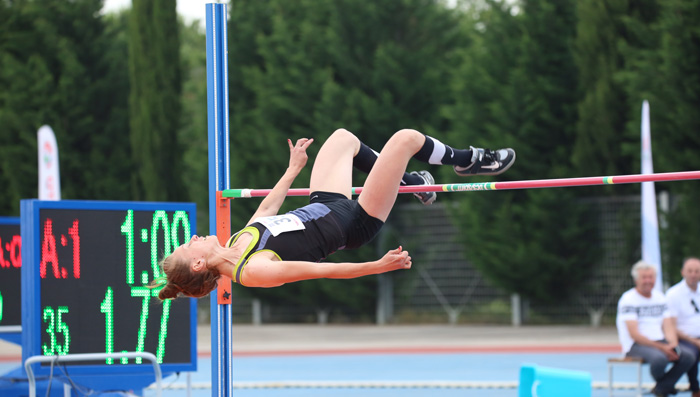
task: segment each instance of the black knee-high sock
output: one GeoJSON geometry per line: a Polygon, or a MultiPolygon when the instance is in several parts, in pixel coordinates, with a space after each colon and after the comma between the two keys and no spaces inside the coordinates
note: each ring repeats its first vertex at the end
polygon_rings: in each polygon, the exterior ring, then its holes
{"type": "MultiPolygon", "coordinates": [[[[353,166],[362,172],[369,173],[373,167],[378,157],[378,153],[362,142],[360,148],[357,154],[353,159],[353,166]]],[[[421,177],[407,173],[405,172],[400,185],[420,185],[424,183],[423,179],[421,177]]]]}
{"type": "Polygon", "coordinates": [[[472,158],[473,154],[471,149],[456,149],[444,144],[436,139],[426,135],[426,140],[424,145],[413,157],[417,160],[431,164],[442,165],[455,165],[463,167],[469,166],[472,162],[472,158]]]}
{"type": "Polygon", "coordinates": [[[361,171],[365,173],[369,173],[373,167],[378,157],[378,153],[365,144],[361,142],[360,144],[360,148],[357,154],[353,159],[353,166],[361,171]]]}

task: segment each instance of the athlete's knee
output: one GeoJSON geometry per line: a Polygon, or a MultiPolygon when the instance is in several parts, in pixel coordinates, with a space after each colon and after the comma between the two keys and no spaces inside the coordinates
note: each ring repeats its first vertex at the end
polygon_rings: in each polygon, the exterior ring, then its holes
{"type": "Polygon", "coordinates": [[[425,135],[416,130],[412,129],[401,129],[392,136],[391,141],[394,141],[404,146],[414,146],[418,148],[422,147],[425,141],[425,135]]]}
{"type": "Polygon", "coordinates": [[[324,144],[329,144],[335,147],[341,147],[356,152],[359,148],[360,144],[360,140],[351,132],[343,128],[339,128],[333,132],[324,144]]]}
{"type": "Polygon", "coordinates": [[[351,132],[346,129],[342,128],[339,128],[334,131],[329,138],[330,139],[347,140],[355,140],[359,142],[359,138],[358,138],[351,132]]]}

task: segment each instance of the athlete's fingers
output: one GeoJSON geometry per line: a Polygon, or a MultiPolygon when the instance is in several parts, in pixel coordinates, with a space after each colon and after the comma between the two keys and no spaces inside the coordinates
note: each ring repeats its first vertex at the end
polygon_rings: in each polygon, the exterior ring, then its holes
{"type": "Polygon", "coordinates": [[[304,149],[308,148],[313,141],[313,138],[307,139],[308,138],[303,138],[303,142],[300,138],[301,145],[300,143],[300,147],[303,149],[304,149]]]}

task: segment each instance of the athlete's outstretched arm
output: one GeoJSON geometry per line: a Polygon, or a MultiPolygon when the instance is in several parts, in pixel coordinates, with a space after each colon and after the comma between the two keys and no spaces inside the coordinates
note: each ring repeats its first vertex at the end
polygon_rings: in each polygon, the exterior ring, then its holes
{"type": "Polygon", "coordinates": [[[252,223],[257,217],[272,216],[277,214],[286,197],[288,191],[296,177],[306,164],[308,157],[305,151],[313,141],[313,139],[302,138],[297,140],[294,146],[290,140],[287,141],[290,149],[290,155],[289,166],[283,175],[273,188],[270,193],[263,199],[258,208],[247,224],[252,223]]]}
{"type": "Polygon", "coordinates": [[[250,287],[274,287],[293,282],[304,280],[324,278],[337,279],[349,279],[369,275],[378,274],[400,269],[409,269],[412,264],[409,253],[400,247],[388,252],[380,259],[372,262],[352,263],[337,263],[325,262],[321,263],[298,261],[277,261],[262,257],[253,256],[243,269],[241,281],[243,285],[250,287]]]}

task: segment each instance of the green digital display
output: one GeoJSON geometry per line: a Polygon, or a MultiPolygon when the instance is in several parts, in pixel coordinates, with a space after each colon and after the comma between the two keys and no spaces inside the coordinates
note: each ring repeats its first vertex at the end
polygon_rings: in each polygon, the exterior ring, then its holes
{"type": "MultiPolygon", "coordinates": [[[[153,352],[160,364],[185,364],[196,365],[196,305],[192,299],[181,299],[161,302],[157,297],[159,290],[147,287],[150,282],[162,275],[158,262],[191,237],[193,230],[194,204],[171,205],[160,210],[156,203],[137,203],[131,207],[127,202],[110,205],[93,204],[97,208],[81,208],[80,202],[74,202],[74,208],[39,207],[32,222],[37,226],[32,247],[26,247],[27,251],[35,253],[30,277],[38,283],[38,293],[34,300],[25,302],[29,306],[38,307],[39,316],[31,316],[37,328],[29,338],[36,353],[47,356],[86,353],[153,352]]],[[[141,358],[116,360],[107,357],[101,365],[111,367],[142,363],[141,358]]],[[[89,364],[78,362],[67,365],[84,366],[89,364]]]]}

